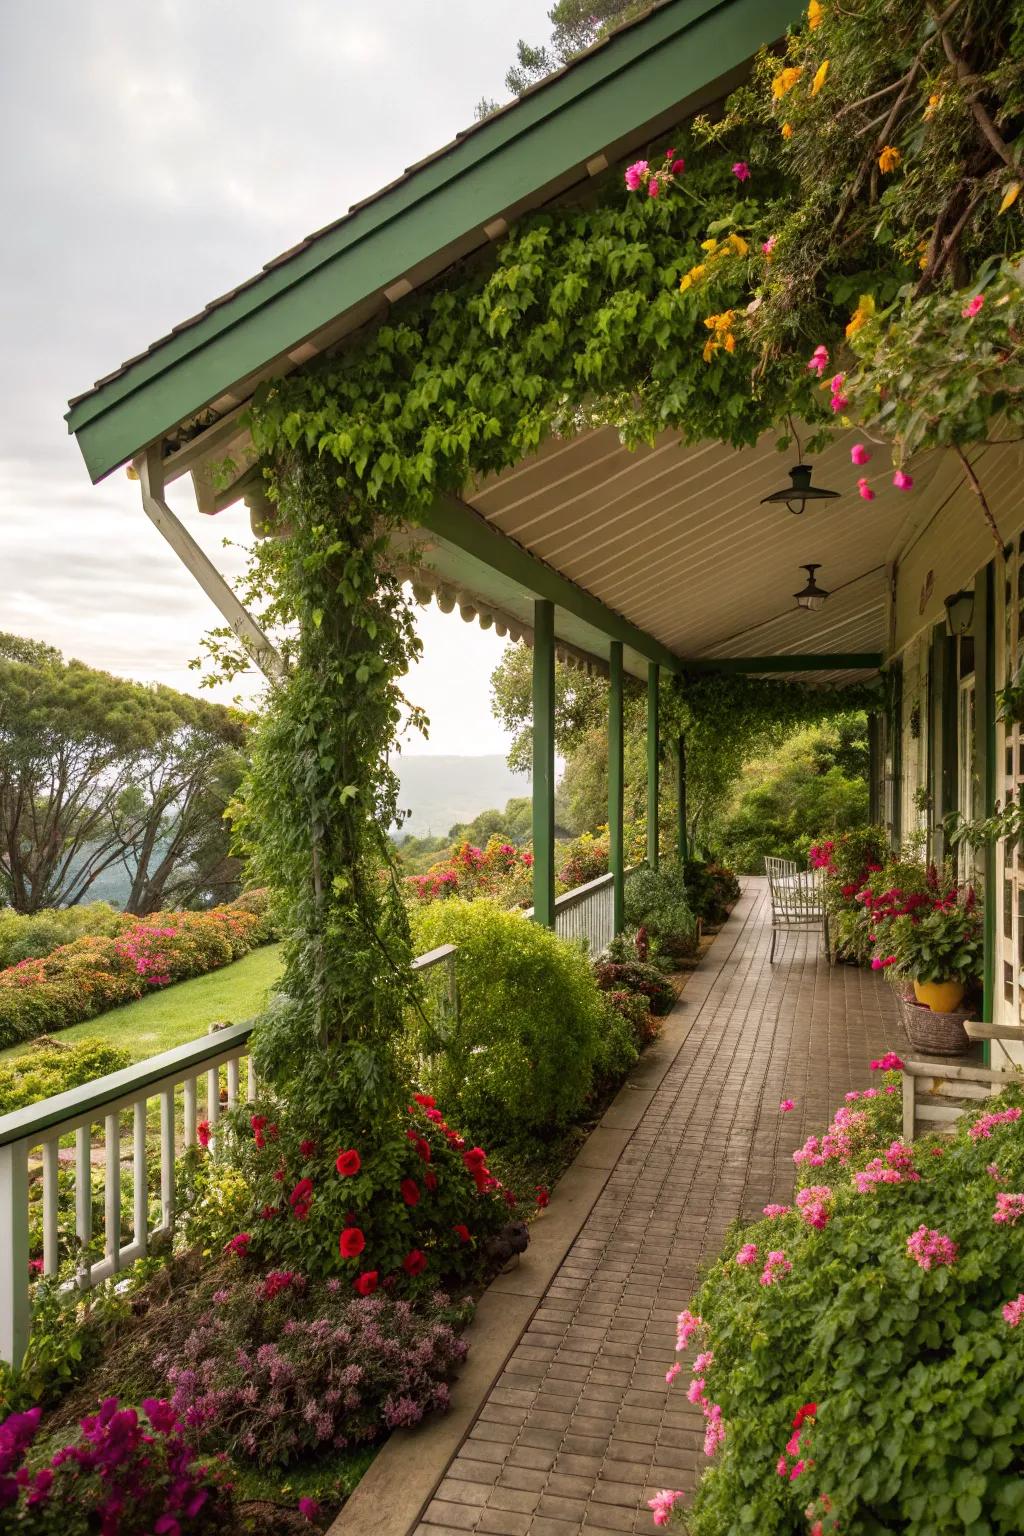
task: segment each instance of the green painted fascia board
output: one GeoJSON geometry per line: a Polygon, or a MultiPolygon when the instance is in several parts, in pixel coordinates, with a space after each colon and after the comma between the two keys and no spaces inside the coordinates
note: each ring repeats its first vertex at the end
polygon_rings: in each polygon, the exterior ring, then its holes
{"type": "Polygon", "coordinates": [[[198,320],[167,339],[73,405],[66,416],[95,481],[144,446],[397,277],[624,136],[661,115],[739,65],[798,18],[801,8],[791,0],[671,0],[402,180],[198,320]]]}
{"type": "Polygon", "coordinates": [[[718,658],[685,658],[676,662],[676,669],[696,673],[712,672],[725,673],[781,673],[815,671],[878,670],[881,666],[882,658],[880,653],[824,653],[718,658]]]}
{"type": "Polygon", "coordinates": [[[519,584],[532,596],[546,599],[590,625],[611,640],[616,640],[648,659],[675,671],[681,668],[681,659],[661,643],[491,525],[475,510],[453,497],[445,496],[437,499],[422,520],[423,526],[487,566],[519,584]]]}
{"type": "Polygon", "coordinates": [[[155,1083],[172,1076],[189,1077],[206,1064],[245,1044],[252,1033],[253,1021],[227,1027],[118,1071],[92,1080],[64,1093],[56,1095],[0,1117],[0,1148],[30,1136],[38,1136],[64,1121],[102,1110],[106,1104],[136,1094],[140,1097],[155,1083]]]}

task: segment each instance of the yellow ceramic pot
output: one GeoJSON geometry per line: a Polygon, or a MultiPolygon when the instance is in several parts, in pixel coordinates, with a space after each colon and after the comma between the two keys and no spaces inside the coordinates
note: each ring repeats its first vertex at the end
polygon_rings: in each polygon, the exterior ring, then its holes
{"type": "Polygon", "coordinates": [[[914,991],[918,1002],[935,1012],[948,1013],[954,1012],[962,1001],[966,989],[964,984],[956,980],[948,980],[940,982],[923,982],[914,980],[914,991]]]}

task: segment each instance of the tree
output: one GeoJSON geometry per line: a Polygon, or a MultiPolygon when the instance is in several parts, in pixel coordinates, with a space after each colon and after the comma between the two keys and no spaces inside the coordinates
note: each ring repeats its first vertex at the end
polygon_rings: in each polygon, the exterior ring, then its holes
{"type": "Polygon", "coordinates": [[[240,713],[160,687],[146,687],[69,660],[49,646],[0,633],[0,891],[15,909],[26,912],[83,901],[101,872],[122,861],[134,878],[127,910],[148,913],[172,896],[197,898],[199,878],[210,881],[220,867],[217,895],[226,894],[226,832],[222,815],[240,775],[247,723],[240,713]]]}
{"type": "Polygon", "coordinates": [[[547,45],[533,46],[521,38],[517,45],[516,63],[508,70],[505,79],[506,87],[517,96],[577,56],[619,26],[650,9],[649,0],[559,0],[547,14],[554,30],[547,45]]]}

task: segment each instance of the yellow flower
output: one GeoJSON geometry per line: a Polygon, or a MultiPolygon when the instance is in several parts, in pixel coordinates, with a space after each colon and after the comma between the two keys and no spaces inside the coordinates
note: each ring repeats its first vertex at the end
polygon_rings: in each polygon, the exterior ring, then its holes
{"type": "Polygon", "coordinates": [[[680,282],[680,291],[685,292],[702,278],[706,269],[703,264],[698,264],[691,269],[688,273],[684,275],[680,282]]]}
{"type": "Polygon", "coordinates": [[[925,120],[930,120],[940,104],[942,97],[938,94],[934,93],[929,96],[928,101],[923,114],[925,120]]]}
{"type": "Polygon", "coordinates": [[[871,295],[862,295],[859,299],[858,304],[852,315],[850,320],[846,327],[845,333],[848,339],[853,337],[873,316],[875,312],[875,301],[871,295]]]}
{"type": "Polygon", "coordinates": [[[898,168],[902,160],[902,152],[894,146],[886,145],[882,150],[878,158],[878,164],[880,171],[884,174],[890,173],[898,168]]]}
{"type": "Polygon", "coordinates": [[[728,244],[737,255],[744,257],[749,254],[749,245],[741,236],[735,233],[731,233],[728,237],[728,244]]]}
{"type": "Polygon", "coordinates": [[[919,254],[918,266],[922,271],[928,266],[928,259],[929,241],[923,238],[918,244],[916,248],[919,254]]]}
{"type": "Polygon", "coordinates": [[[807,23],[809,30],[815,30],[821,25],[824,18],[824,9],[819,0],[809,0],[807,15],[807,23]]]}
{"type": "Polygon", "coordinates": [[[772,81],[772,94],[776,100],[782,100],[797,84],[803,72],[802,67],[796,66],[790,66],[783,69],[772,81]]]}
{"type": "Polygon", "coordinates": [[[788,122],[784,122],[781,128],[781,136],[786,140],[790,139],[793,135],[794,131],[792,125],[788,122]]]}
{"type": "Polygon", "coordinates": [[[829,59],[825,59],[818,68],[813,78],[810,93],[812,98],[818,95],[825,83],[828,74],[830,63],[829,59]]]}
{"type": "Polygon", "coordinates": [[[1006,212],[1016,201],[1020,193],[1022,184],[1018,181],[1011,181],[1005,188],[1003,197],[998,212],[1000,215],[1006,212]]]}
{"type": "Polygon", "coordinates": [[[717,249],[718,243],[717,238],[710,238],[701,243],[700,248],[706,252],[711,253],[717,249]]]}
{"type": "Polygon", "coordinates": [[[735,337],[732,331],[735,311],[730,309],[720,314],[706,317],[704,324],[712,333],[705,344],[703,351],[703,360],[708,363],[716,351],[721,348],[731,353],[735,350],[735,337]]]}

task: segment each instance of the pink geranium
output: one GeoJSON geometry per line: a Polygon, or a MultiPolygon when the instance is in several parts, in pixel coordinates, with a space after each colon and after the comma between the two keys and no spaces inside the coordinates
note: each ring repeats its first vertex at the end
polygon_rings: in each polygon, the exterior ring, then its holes
{"type": "Polygon", "coordinates": [[[1002,1309],[1002,1316],[1010,1327],[1018,1327],[1024,1319],[1024,1293],[1020,1293],[1013,1301],[1006,1304],[1002,1309]]]}
{"type": "Polygon", "coordinates": [[[819,345],[806,365],[808,371],[815,372],[821,378],[830,360],[828,349],[823,345],[819,345]]]}
{"type": "Polygon", "coordinates": [[[851,461],[854,465],[861,466],[869,462],[871,457],[871,453],[863,443],[857,443],[851,446],[850,455],[851,461]]]}
{"type": "Polygon", "coordinates": [[[672,1510],[677,1501],[685,1497],[682,1490],[661,1490],[652,1498],[648,1502],[648,1506],[652,1511],[653,1524],[657,1526],[665,1526],[669,1524],[672,1510]]]}
{"type": "Polygon", "coordinates": [[[740,182],[744,182],[750,178],[750,168],[746,161],[741,160],[734,163],[731,169],[733,174],[740,182]]]}
{"type": "Polygon", "coordinates": [[[976,294],[964,307],[961,312],[963,318],[974,318],[981,310],[985,302],[983,294],[976,294]]]}
{"type": "Polygon", "coordinates": [[[951,1266],[955,1263],[958,1256],[957,1244],[947,1236],[934,1229],[928,1229],[922,1224],[907,1240],[907,1255],[914,1259],[922,1269],[929,1270],[934,1267],[951,1266]]]}
{"type": "Polygon", "coordinates": [[[913,478],[902,470],[898,470],[894,473],[892,482],[895,487],[902,491],[908,491],[912,489],[914,484],[913,478]]]}
{"type": "Polygon", "coordinates": [[[904,1063],[895,1051],[890,1051],[870,1063],[872,1071],[904,1070],[904,1063]]]}

